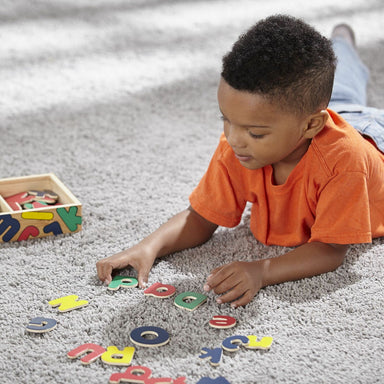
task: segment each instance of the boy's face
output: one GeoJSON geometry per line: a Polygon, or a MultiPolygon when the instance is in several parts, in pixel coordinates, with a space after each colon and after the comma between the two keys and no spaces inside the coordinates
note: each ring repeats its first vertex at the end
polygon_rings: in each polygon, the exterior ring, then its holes
{"type": "Polygon", "coordinates": [[[298,116],[282,110],[278,106],[267,101],[260,95],[234,89],[221,78],[218,90],[218,101],[224,123],[224,133],[237,158],[243,166],[249,169],[258,169],[271,164],[275,170],[280,166],[284,168],[294,167],[300,160],[307,150],[311,140],[304,136],[308,126],[308,117],[298,116]]]}

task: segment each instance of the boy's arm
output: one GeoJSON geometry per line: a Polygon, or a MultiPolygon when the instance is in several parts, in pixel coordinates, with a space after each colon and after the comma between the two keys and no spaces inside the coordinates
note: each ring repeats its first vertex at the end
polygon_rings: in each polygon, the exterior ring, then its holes
{"type": "Polygon", "coordinates": [[[291,281],[313,276],[332,271],[341,265],[348,249],[348,245],[329,244],[318,242],[307,243],[279,257],[249,262],[235,262],[215,269],[208,278],[204,288],[206,291],[213,289],[216,294],[224,294],[216,300],[220,303],[231,302],[233,307],[242,306],[248,304],[260,289],[267,286],[289,281],[291,281]]]}
{"type": "Polygon", "coordinates": [[[268,259],[264,260],[265,266],[265,275],[263,283],[263,287],[276,284],[283,282],[297,280],[304,278],[322,274],[328,272],[333,271],[339,267],[342,263],[349,247],[348,245],[330,244],[318,242],[307,243],[275,259],[268,259]]]}
{"type": "Polygon", "coordinates": [[[121,269],[131,265],[138,273],[138,279],[140,287],[144,287],[148,279],[149,272],[156,258],[164,256],[185,249],[197,246],[207,241],[218,227],[201,216],[190,207],[176,215],[154,232],[133,247],[124,251],[98,261],[96,265],[99,278],[107,284],[112,280],[111,274],[114,269],[121,269]]]}

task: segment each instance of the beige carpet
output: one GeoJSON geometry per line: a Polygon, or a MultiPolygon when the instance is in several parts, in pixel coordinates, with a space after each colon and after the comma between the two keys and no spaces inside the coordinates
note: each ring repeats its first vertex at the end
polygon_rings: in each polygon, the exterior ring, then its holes
{"type": "MultiPolygon", "coordinates": [[[[371,245],[352,246],[344,265],[335,272],[304,280],[266,288],[245,308],[233,310],[228,305],[218,306],[212,293],[201,308],[191,312],[176,307],[171,299],[160,300],[146,296],[137,288],[110,293],[97,279],[95,265],[97,260],[134,244],[174,214],[187,206],[189,194],[201,177],[215,148],[222,128],[216,101],[216,89],[222,57],[240,33],[257,20],[274,13],[289,13],[303,18],[328,35],[336,22],[347,21],[355,27],[360,53],[372,72],[369,93],[370,105],[384,107],[384,86],[383,33],[384,5],[381,0],[320,1],[180,0],[82,0],[50,1],[4,0],[0,8],[0,152],[0,178],[54,172],[71,190],[83,204],[83,231],[77,234],[0,245],[0,330],[0,383],[49,383],[92,384],[107,383],[112,374],[127,369],[105,365],[100,359],[87,366],[66,357],[67,352],[84,343],[122,348],[133,345],[128,335],[136,327],[153,325],[167,329],[171,342],[159,348],[137,347],[131,364],[151,368],[153,377],[186,377],[186,383],[195,384],[203,377],[224,377],[229,383],[382,383],[384,374],[384,293],[384,239],[377,240],[371,245]],[[224,354],[221,364],[215,368],[199,357],[202,348],[218,348],[226,337],[237,335],[273,336],[274,341],[269,351],[246,350],[224,354]],[[74,293],[89,301],[88,307],[65,313],[50,308],[48,301],[74,293]],[[58,320],[56,329],[43,335],[28,334],[25,328],[30,320],[38,315],[58,320]],[[239,322],[235,329],[219,330],[208,327],[209,318],[218,314],[235,316],[239,322]]],[[[246,214],[243,223],[234,230],[219,230],[208,244],[161,260],[153,269],[150,280],[174,285],[179,293],[187,291],[201,292],[206,276],[212,268],[226,262],[279,255],[287,249],[261,246],[251,235],[246,214]]]]}

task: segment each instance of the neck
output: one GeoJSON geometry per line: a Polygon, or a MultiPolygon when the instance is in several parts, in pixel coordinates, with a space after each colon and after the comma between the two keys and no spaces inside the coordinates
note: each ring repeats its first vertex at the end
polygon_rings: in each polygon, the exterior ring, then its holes
{"type": "Polygon", "coordinates": [[[273,183],[276,185],[280,185],[284,184],[293,170],[300,161],[307,151],[312,141],[307,139],[299,145],[296,150],[287,157],[281,161],[272,165],[273,169],[273,183]]]}

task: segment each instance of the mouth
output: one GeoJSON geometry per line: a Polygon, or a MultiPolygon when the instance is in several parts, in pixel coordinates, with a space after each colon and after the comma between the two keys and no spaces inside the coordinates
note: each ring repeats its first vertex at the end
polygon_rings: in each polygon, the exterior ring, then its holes
{"type": "Polygon", "coordinates": [[[235,153],[236,158],[241,162],[247,162],[251,160],[253,158],[250,156],[244,155],[240,155],[235,153]]]}

